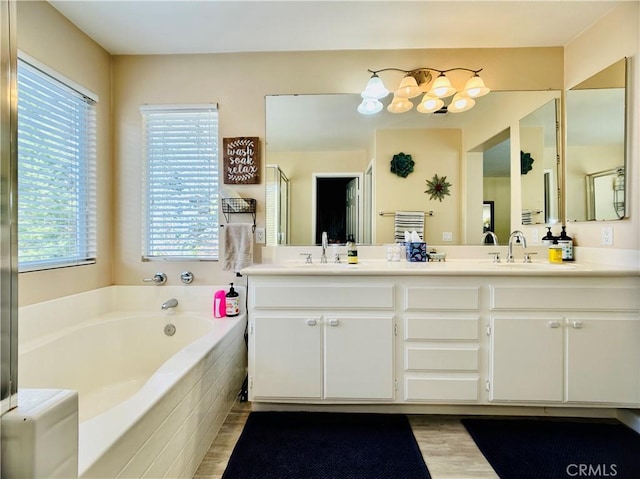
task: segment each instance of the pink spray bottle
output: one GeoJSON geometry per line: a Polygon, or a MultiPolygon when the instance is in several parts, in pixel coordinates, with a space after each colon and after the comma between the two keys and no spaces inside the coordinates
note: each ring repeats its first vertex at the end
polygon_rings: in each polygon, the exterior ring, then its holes
{"type": "Polygon", "coordinates": [[[215,318],[222,318],[226,316],[226,292],[223,290],[219,290],[214,294],[213,303],[213,314],[215,318]]]}

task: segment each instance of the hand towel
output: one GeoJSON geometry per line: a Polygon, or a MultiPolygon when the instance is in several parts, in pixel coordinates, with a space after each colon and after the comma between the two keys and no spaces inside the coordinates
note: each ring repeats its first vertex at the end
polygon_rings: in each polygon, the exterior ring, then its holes
{"type": "Polygon", "coordinates": [[[395,242],[404,242],[404,231],[416,231],[420,237],[421,240],[424,240],[424,211],[395,211],[395,242]]]}
{"type": "Polygon", "coordinates": [[[237,273],[243,268],[252,265],[253,259],[253,225],[249,223],[228,223],[223,228],[223,235],[224,255],[223,270],[227,271],[232,270],[237,273]]]}

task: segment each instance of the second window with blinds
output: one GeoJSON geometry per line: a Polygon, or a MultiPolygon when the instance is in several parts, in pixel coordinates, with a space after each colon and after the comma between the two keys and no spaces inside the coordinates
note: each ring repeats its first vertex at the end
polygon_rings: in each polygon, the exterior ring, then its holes
{"type": "Polygon", "coordinates": [[[144,176],[143,260],[166,259],[205,260],[218,260],[219,252],[218,190],[218,119],[217,104],[206,105],[144,106],[141,110],[143,120],[144,176]]]}

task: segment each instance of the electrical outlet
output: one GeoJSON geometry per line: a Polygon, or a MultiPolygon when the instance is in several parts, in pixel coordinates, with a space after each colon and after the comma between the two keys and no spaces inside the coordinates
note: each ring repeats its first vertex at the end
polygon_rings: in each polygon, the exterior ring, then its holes
{"type": "Polygon", "coordinates": [[[258,226],[255,230],[255,240],[257,244],[265,244],[265,228],[258,228],[258,226]]]}
{"type": "Polygon", "coordinates": [[[443,232],[442,235],[442,241],[447,242],[451,242],[452,240],[452,232],[443,232]]]}
{"type": "Polygon", "coordinates": [[[613,246],[613,230],[612,226],[604,226],[602,227],[601,228],[601,244],[604,246],[613,246]]]}
{"type": "Polygon", "coordinates": [[[540,242],[539,235],[539,231],[537,227],[535,227],[530,230],[530,242],[533,244],[537,244],[540,242]]]}

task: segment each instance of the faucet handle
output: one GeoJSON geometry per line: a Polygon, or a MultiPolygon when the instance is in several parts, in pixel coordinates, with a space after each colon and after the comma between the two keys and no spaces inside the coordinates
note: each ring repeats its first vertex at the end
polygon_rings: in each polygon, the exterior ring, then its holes
{"type": "Polygon", "coordinates": [[[487,254],[492,255],[493,255],[493,263],[500,263],[501,261],[500,256],[500,252],[496,252],[498,251],[494,252],[491,252],[487,254]]]}
{"type": "Polygon", "coordinates": [[[157,285],[163,285],[165,284],[167,280],[167,276],[163,273],[157,273],[151,278],[143,278],[143,282],[152,282],[156,284],[157,285]]]}
{"type": "Polygon", "coordinates": [[[312,253],[300,253],[301,255],[306,256],[305,263],[306,264],[312,264],[312,253]]]}
{"type": "Polygon", "coordinates": [[[537,254],[537,252],[526,252],[525,250],[524,255],[524,263],[532,263],[531,256],[537,254]]]}

